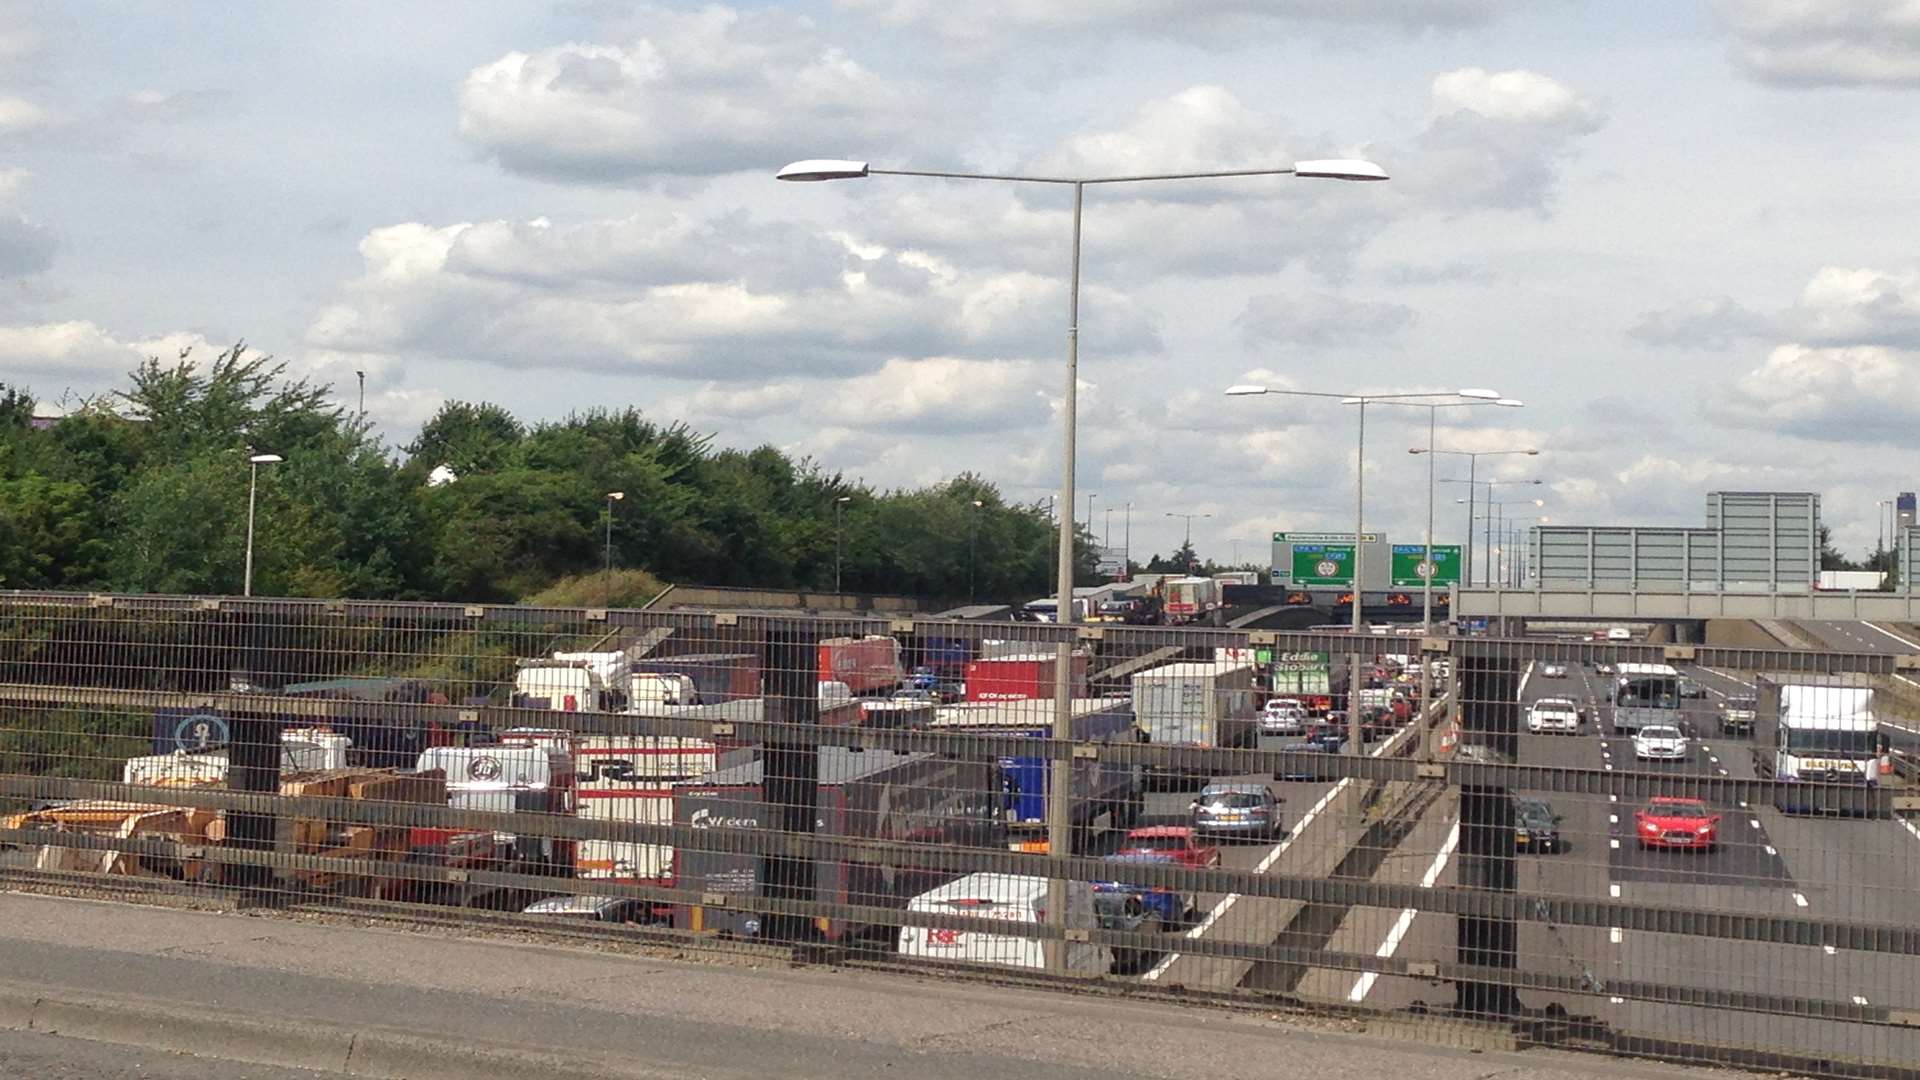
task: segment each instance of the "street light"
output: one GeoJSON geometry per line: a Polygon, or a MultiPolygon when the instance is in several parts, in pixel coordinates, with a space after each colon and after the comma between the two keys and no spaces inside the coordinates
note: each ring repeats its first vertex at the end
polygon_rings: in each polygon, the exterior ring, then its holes
{"type": "Polygon", "coordinates": [[[971,501],[972,508],[969,553],[969,603],[976,602],[976,592],[975,579],[977,560],[977,539],[980,508],[984,507],[984,501],[976,499],[971,501]]]}
{"type": "MultiPolygon", "coordinates": [[[[1503,587],[1513,584],[1510,573],[1513,568],[1511,545],[1517,542],[1509,529],[1518,523],[1506,521],[1504,506],[1519,504],[1543,508],[1545,503],[1543,499],[1521,500],[1493,500],[1489,491],[1488,512],[1476,519],[1485,523],[1488,542],[1487,585],[1492,586],[1494,576],[1500,576],[1503,587]],[[1501,539],[1499,548],[1494,546],[1492,539],[1497,530],[1501,539]]],[[[1537,484],[1541,481],[1521,481],[1527,483],[1537,484]]]]}
{"type": "MultiPolygon", "coordinates": [[[[1254,396],[1270,394],[1338,399],[1341,404],[1352,404],[1358,407],[1358,437],[1356,463],[1356,520],[1352,574],[1351,631],[1356,637],[1363,631],[1364,490],[1365,410],[1369,403],[1463,404],[1472,401],[1496,402],[1503,399],[1497,391],[1483,388],[1466,388],[1453,391],[1399,392],[1384,394],[1364,394],[1272,389],[1261,385],[1241,384],[1228,388],[1227,396],[1254,396]],[[1461,402],[1420,400],[1420,399],[1466,399],[1461,402]]],[[[1350,655],[1350,677],[1347,700],[1350,753],[1358,755],[1364,752],[1357,699],[1361,666],[1358,641],[1350,655]]]]}
{"type": "Polygon", "coordinates": [[[834,503],[835,519],[835,568],[834,591],[837,596],[842,590],[842,557],[843,553],[842,532],[842,506],[851,501],[851,496],[841,496],[836,498],[834,503]]]}
{"type": "Polygon", "coordinates": [[[626,495],[621,490],[606,493],[605,530],[605,555],[603,575],[603,607],[611,608],[611,579],[613,556],[612,539],[613,517],[613,507],[615,502],[623,500],[626,495]]]}
{"type": "MultiPolygon", "coordinates": [[[[1488,501],[1492,502],[1493,488],[1497,486],[1518,484],[1523,485],[1540,485],[1544,482],[1538,479],[1518,480],[1493,480],[1481,481],[1473,479],[1443,478],[1438,482],[1466,484],[1469,486],[1469,497],[1465,500],[1456,500],[1457,503],[1463,502],[1468,506],[1469,514],[1468,547],[1472,546],[1472,522],[1477,521],[1487,521],[1488,525],[1486,545],[1487,555],[1490,560],[1492,551],[1491,530],[1491,516],[1474,516],[1474,497],[1477,486],[1484,485],[1489,488],[1488,501]]],[[[1483,574],[1483,584],[1491,586],[1493,578],[1493,571],[1489,570],[1483,574]]]]}
{"type": "MultiPolygon", "coordinates": [[[[1478,458],[1484,456],[1498,456],[1513,455],[1538,456],[1540,451],[1536,449],[1516,449],[1474,452],[1440,449],[1425,451],[1415,448],[1411,453],[1429,452],[1433,454],[1461,456],[1469,459],[1470,466],[1469,485],[1476,482],[1478,458]]],[[[1466,558],[1463,579],[1466,585],[1471,585],[1473,565],[1472,554],[1472,523],[1475,519],[1473,505],[1474,488],[1470,486],[1468,499],[1469,525],[1464,553],[1466,558]]]]}
{"type": "Polygon", "coordinates": [[[1184,519],[1185,525],[1185,531],[1183,543],[1183,550],[1189,551],[1187,571],[1191,573],[1195,564],[1191,551],[1191,523],[1195,518],[1208,519],[1212,517],[1212,513],[1203,513],[1199,514],[1166,512],[1165,516],[1184,519]]]}
{"type": "MultiPolygon", "coordinates": [[[[1422,403],[1395,401],[1386,404],[1428,409],[1429,413],[1429,437],[1427,447],[1410,449],[1411,455],[1425,453],[1429,459],[1429,478],[1428,519],[1425,537],[1425,552],[1423,560],[1423,610],[1422,631],[1427,634],[1432,633],[1433,579],[1437,570],[1433,554],[1435,523],[1435,462],[1438,451],[1434,447],[1438,409],[1444,408],[1486,405],[1508,408],[1522,408],[1525,404],[1517,399],[1501,397],[1487,399],[1475,393],[1467,400],[1454,402],[1422,403]]],[[[1469,530],[1466,546],[1471,547],[1471,534],[1469,530]]]]}
{"type": "MultiPolygon", "coordinates": [[[[840,159],[811,159],[791,162],[776,173],[778,180],[805,182],[856,179],[879,175],[1070,186],[1073,194],[1065,376],[1062,402],[1063,448],[1060,506],[1068,522],[1057,539],[1056,621],[1064,625],[1073,619],[1074,539],[1070,522],[1075,504],[1074,492],[1077,413],[1078,324],[1083,202],[1086,186],[1097,185],[1288,175],[1305,178],[1382,182],[1389,177],[1383,168],[1369,161],[1342,159],[1300,161],[1283,168],[1081,177],[970,173],[920,170],[874,169],[867,161],[840,159]]],[[[1063,640],[1057,649],[1053,738],[1071,740],[1071,645],[1063,640]]],[[[1048,851],[1059,857],[1071,852],[1070,799],[1048,800],[1048,851]]],[[[1066,927],[1066,879],[1049,877],[1048,920],[1053,926],[1066,927]]],[[[1060,757],[1052,762],[1051,779],[1053,791],[1072,790],[1072,761],[1060,757]]],[[[1065,971],[1065,953],[1060,941],[1048,939],[1046,967],[1057,972],[1065,971]]]]}
{"type": "Polygon", "coordinates": [[[272,454],[254,454],[249,457],[250,471],[247,528],[245,550],[243,584],[243,596],[251,597],[251,580],[253,569],[253,560],[258,466],[265,464],[276,464],[284,461],[283,456],[272,454]]]}

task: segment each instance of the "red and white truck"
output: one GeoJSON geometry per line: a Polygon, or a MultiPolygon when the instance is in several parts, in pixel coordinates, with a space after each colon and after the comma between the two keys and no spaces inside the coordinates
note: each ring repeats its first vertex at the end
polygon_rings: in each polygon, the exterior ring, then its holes
{"type": "Polygon", "coordinates": [[[899,688],[905,677],[899,641],[881,634],[856,638],[845,637],[822,640],[818,646],[818,680],[822,683],[842,683],[855,695],[879,693],[899,688]]]}
{"type": "MultiPolygon", "coordinates": [[[[1052,699],[1056,693],[1058,657],[1056,652],[1035,652],[976,660],[967,664],[965,672],[965,700],[969,702],[1039,699],[1052,699]]],[[[1071,659],[1070,672],[1071,698],[1087,698],[1089,656],[1083,652],[1074,652],[1071,659]]]]}

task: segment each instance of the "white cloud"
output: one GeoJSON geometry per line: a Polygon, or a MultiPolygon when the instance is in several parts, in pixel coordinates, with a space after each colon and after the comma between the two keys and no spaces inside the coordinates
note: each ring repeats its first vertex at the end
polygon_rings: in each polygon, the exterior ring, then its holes
{"type": "Polygon", "coordinates": [[[1395,168],[1396,184],[1427,206],[1448,215],[1483,210],[1530,211],[1543,216],[1551,207],[1559,185],[1559,167],[1577,152],[1578,140],[1603,128],[1607,115],[1598,104],[1545,75],[1522,70],[1491,73],[1479,68],[1464,68],[1438,75],[1431,86],[1437,117],[1410,145],[1406,167],[1395,168]]]}
{"type": "Polygon", "coordinates": [[[1714,0],[1714,7],[1732,39],[1734,63],[1751,77],[1770,84],[1793,87],[1855,86],[1920,87],[1920,4],[1905,0],[1714,0]]]}
{"type": "Polygon", "coordinates": [[[1035,36],[1144,35],[1157,39],[1186,38],[1244,44],[1244,34],[1302,21],[1335,24],[1384,24],[1410,30],[1434,27],[1460,27],[1483,23],[1519,5],[1508,0],[1103,0],[1099,3],[1062,3],[1057,0],[981,0],[961,6],[945,0],[837,0],[838,7],[871,16],[888,24],[928,31],[949,39],[970,42],[1009,39],[1031,41],[1035,36]]]}
{"type": "MultiPolygon", "coordinates": [[[[864,259],[846,243],[790,226],[729,232],[720,255],[694,259],[684,238],[706,236],[709,226],[695,225],[659,244],[632,222],[598,222],[567,228],[494,222],[445,226],[408,223],[372,230],[360,244],[366,270],[343,301],[324,308],[309,328],[307,344],[318,350],[442,357],[515,369],[580,369],[627,374],[647,373],[730,381],[865,371],[897,356],[951,355],[1001,357],[1052,348],[1064,308],[1064,282],[1018,271],[972,273],[914,251],[892,251],[864,259]],[[810,267],[793,261],[795,250],[810,253],[810,267]]],[[[1092,288],[1085,298],[1103,311],[1101,338],[1117,356],[1159,347],[1151,322],[1123,296],[1092,288]]]]}
{"type": "Polygon", "coordinates": [[[819,156],[844,145],[851,131],[868,145],[898,145],[918,132],[911,91],[887,82],[826,39],[809,20],[777,10],[739,11],[713,4],[690,12],[645,7],[629,21],[638,36],[621,44],[566,44],[530,52],[513,52],[470,72],[459,89],[459,128],[463,137],[511,171],[552,179],[598,183],[655,181],[663,177],[705,176],[745,169],[772,171],[793,158],[819,156]]]}
{"type": "Polygon", "coordinates": [[[802,405],[806,396],[805,388],[798,382],[769,383],[758,386],[729,386],[710,382],[703,385],[690,395],[664,400],[655,405],[655,411],[665,416],[740,419],[755,419],[788,412],[802,405]]]}
{"type": "Polygon", "coordinates": [[[892,359],[876,371],[824,389],[823,414],[851,428],[901,428],[930,433],[958,431],[996,431],[1047,424],[1048,408],[1041,368],[1031,363],[937,357],[917,360],[892,359]]]}
{"type": "Polygon", "coordinates": [[[1789,344],[1774,348],[1761,366],[1739,379],[1721,409],[1736,423],[1816,440],[1840,442],[1885,441],[1904,446],[1920,445],[1920,353],[1873,345],[1823,347],[1789,344]]]}
{"type": "Polygon", "coordinates": [[[50,118],[44,109],[22,98],[13,96],[0,96],[0,137],[36,130],[46,126],[50,118]]]}
{"type": "MultiPolygon", "coordinates": [[[[19,215],[0,212],[0,280],[34,274],[48,269],[52,264],[56,241],[52,231],[19,215]]],[[[0,188],[0,197],[6,193],[0,188]]]]}
{"type": "Polygon", "coordinates": [[[1862,268],[1825,267],[1814,273],[1799,298],[1811,338],[1826,343],[1888,344],[1920,349],[1920,270],[1887,271],[1862,268]]]}
{"type": "MultiPolygon", "coordinates": [[[[182,331],[135,340],[121,340],[89,320],[31,325],[0,325],[0,370],[22,373],[83,392],[121,385],[123,375],[150,357],[173,363],[184,349],[191,349],[204,358],[216,352],[203,337],[182,331]]],[[[54,387],[37,387],[44,395],[54,387]]]]}
{"type": "Polygon", "coordinates": [[[1725,349],[1743,341],[1768,335],[1778,330],[1775,321],[1751,310],[1728,296],[1699,300],[1660,310],[1644,312],[1627,333],[1633,338],[1649,345],[1725,349]]]}

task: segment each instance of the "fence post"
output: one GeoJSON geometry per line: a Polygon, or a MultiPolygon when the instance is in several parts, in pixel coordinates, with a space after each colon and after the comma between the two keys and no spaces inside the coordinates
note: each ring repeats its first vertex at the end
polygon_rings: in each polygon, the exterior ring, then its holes
{"type": "MultiPolygon", "coordinates": [[[[795,726],[817,727],[819,714],[818,657],[819,627],[801,620],[779,620],[768,625],[764,645],[765,698],[769,720],[795,726]]],[[[813,835],[818,812],[818,746],[810,741],[787,743],[769,741],[762,749],[765,800],[771,811],[771,828],[785,833],[813,835]]],[[[816,865],[810,859],[781,855],[764,857],[763,878],[770,899],[813,900],[816,865]]],[[[815,936],[811,920],[799,916],[769,915],[764,922],[764,936],[775,941],[805,941],[815,936]]]]}
{"type": "MultiPolygon", "coordinates": [[[[1467,655],[1454,658],[1456,693],[1462,703],[1461,744],[1455,751],[1456,758],[1507,763],[1515,761],[1518,752],[1519,680],[1514,659],[1467,655]]],[[[1460,887],[1510,893],[1516,890],[1514,811],[1508,788],[1496,786],[1464,786],[1461,791],[1458,873],[1460,887]]],[[[1457,958],[1461,964],[1510,969],[1517,965],[1517,926],[1513,920],[1462,915],[1456,920],[1457,958]]],[[[1461,981],[1455,984],[1457,1013],[1486,1019],[1514,1015],[1518,1010],[1517,994],[1510,985],[1461,981]]]]}

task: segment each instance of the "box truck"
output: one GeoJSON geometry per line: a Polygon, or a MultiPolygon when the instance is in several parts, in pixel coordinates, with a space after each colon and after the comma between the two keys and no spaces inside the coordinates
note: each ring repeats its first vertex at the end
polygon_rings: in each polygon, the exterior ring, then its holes
{"type": "MultiPolygon", "coordinates": [[[[1026,653],[974,660],[965,667],[965,700],[972,703],[1005,700],[1051,699],[1055,698],[1058,663],[1057,651],[1026,653]]],[[[1087,696],[1089,655],[1076,651],[1070,655],[1070,696],[1077,698],[1087,696]]]]}
{"type": "Polygon", "coordinates": [[[1791,813],[1829,813],[1868,816],[1878,814],[1883,757],[1888,751],[1876,714],[1874,689],[1840,677],[1811,675],[1775,678],[1757,676],[1753,743],[1751,748],[1756,776],[1788,783],[1774,791],[1775,808],[1791,813]]]}
{"type": "Polygon", "coordinates": [[[855,695],[889,692],[899,687],[905,676],[899,643],[891,637],[879,635],[857,638],[846,637],[823,640],[818,644],[818,680],[823,683],[843,683],[855,695]]]}
{"type": "MultiPolygon", "coordinates": [[[[1136,673],[1132,677],[1132,706],[1140,739],[1156,745],[1183,747],[1232,747],[1250,744],[1256,736],[1254,670],[1251,664],[1178,662],[1136,673]]],[[[1163,771],[1185,776],[1201,775],[1205,770],[1173,769],[1163,771]]]]}

